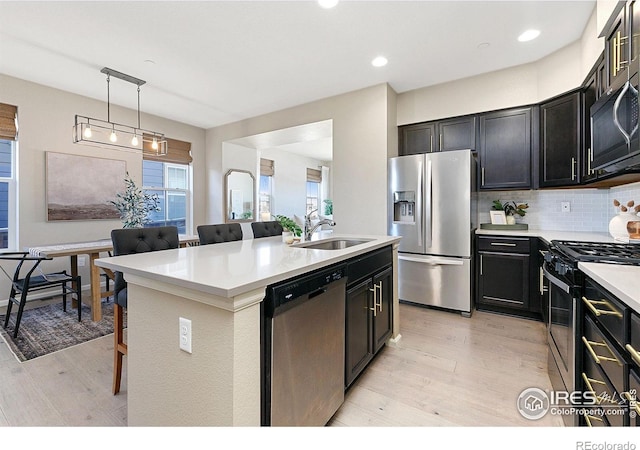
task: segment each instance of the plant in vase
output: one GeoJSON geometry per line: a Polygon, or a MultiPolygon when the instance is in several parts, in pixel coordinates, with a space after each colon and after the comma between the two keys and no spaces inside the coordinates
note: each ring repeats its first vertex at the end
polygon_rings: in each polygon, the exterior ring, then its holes
{"type": "Polygon", "coordinates": [[[615,239],[620,239],[624,240],[630,237],[630,234],[627,227],[630,222],[636,222],[640,221],[638,214],[640,211],[640,204],[636,206],[633,200],[628,201],[625,206],[618,201],[614,198],[613,203],[618,213],[613,217],[609,223],[609,234],[615,239]]]}
{"type": "Polygon", "coordinates": [[[518,204],[514,201],[510,201],[503,203],[499,200],[493,200],[492,210],[504,211],[507,219],[507,223],[512,225],[516,223],[516,216],[522,218],[526,215],[526,211],[530,206],[526,203],[522,203],[518,204]]]}
{"type": "Polygon", "coordinates": [[[125,192],[116,194],[116,200],[108,202],[115,206],[119,213],[123,224],[123,228],[140,228],[150,221],[148,213],[160,211],[158,204],[159,200],[157,194],[148,194],[142,191],[135,183],[127,171],[125,179],[125,192]]]}
{"type": "Polygon", "coordinates": [[[324,199],[326,200],[323,200],[324,206],[324,215],[329,216],[331,216],[333,213],[333,205],[332,200],[328,199],[324,199]]]}
{"type": "Polygon", "coordinates": [[[276,215],[272,216],[279,222],[283,229],[283,241],[287,243],[292,243],[295,237],[299,238],[302,234],[302,230],[298,224],[292,219],[286,216],[282,215],[276,215]]]}

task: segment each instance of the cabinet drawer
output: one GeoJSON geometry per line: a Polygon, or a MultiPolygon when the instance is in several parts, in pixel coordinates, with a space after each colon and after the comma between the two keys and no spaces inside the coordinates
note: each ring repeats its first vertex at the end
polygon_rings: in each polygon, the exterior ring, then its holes
{"type": "Polygon", "coordinates": [[[640,316],[634,313],[632,313],[630,321],[630,337],[629,342],[630,343],[626,344],[626,349],[630,356],[630,358],[640,370],[640,316]]]}
{"type": "Polygon", "coordinates": [[[588,362],[592,362],[601,368],[620,395],[625,389],[624,381],[628,366],[624,358],[617,350],[614,344],[608,339],[603,334],[590,317],[585,316],[584,329],[582,341],[585,350],[583,358],[585,368],[588,362]]]}
{"type": "Polygon", "coordinates": [[[582,300],[586,310],[596,323],[606,331],[617,343],[623,349],[626,343],[628,317],[630,313],[630,309],[598,285],[587,278],[585,285],[585,292],[582,300]]]}
{"type": "MultiPolygon", "coordinates": [[[[583,373],[581,375],[584,391],[592,391],[598,399],[598,404],[610,425],[615,426],[624,426],[624,415],[621,403],[625,401],[621,396],[621,391],[617,391],[611,384],[605,375],[587,354],[588,353],[585,349],[583,373]]],[[[599,408],[585,406],[585,408],[597,410],[599,408]]],[[[597,417],[602,417],[597,414],[593,415],[597,417]]]]}
{"type": "Polygon", "coordinates": [[[530,243],[529,238],[519,238],[495,236],[486,237],[482,236],[478,238],[478,250],[483,251],[487,251],[509,253],[530,253],[530,243]]]}
{"type": "Polygon", "coordinates": [[[360,257],[356,257],[347,262],[348,287],[366,277],[370,276],[389,265],[391,265],[393,260],[392,247],[388,246],[364,255],[360,257]]]}

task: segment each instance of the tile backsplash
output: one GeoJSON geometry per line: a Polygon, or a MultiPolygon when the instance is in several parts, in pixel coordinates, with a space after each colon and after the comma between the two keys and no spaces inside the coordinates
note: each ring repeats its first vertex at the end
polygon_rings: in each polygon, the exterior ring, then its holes
{"type": "Polygon", "coordinates": [[[613,205],[613,200],[617,199],[624,204],[631,200],[640,203],[640,182],[607,189],[573,189],[510,191],[479,191],[478,203],[479,223],[490,223],[490,212],[493,200],[510,201],[530,204],[526,216],[520,221],[528,224],[531,229],[566,231],[584,231],[607,232],[610,219],[619,211],[613,205]],[[569,202],[570,212],[561,212],[562,202],[569,202]]]}

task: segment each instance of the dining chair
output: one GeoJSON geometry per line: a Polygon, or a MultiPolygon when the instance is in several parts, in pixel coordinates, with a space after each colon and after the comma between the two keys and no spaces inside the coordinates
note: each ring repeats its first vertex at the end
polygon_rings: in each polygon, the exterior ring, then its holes
{"type": "MultiPolygon", "coordinates": [[[[114,256],[126,255],[179,248],[178,228],[174,226],[162,226],[158,227],[113,229],[111,235],[114,256]]],[[[124,341],[124,329],[123,325],[124,311],[127,306],[127,285],[122,273],[116,270],[114,282],[114,362],[113,385],[113,395],[117,394],[120,390],[122,371],[123,356],[127,354],[127,345],[124,341]]]]}
{"type": "Polygon", "coordinates": [[[243,235],[240,223],[231,223],[229,224],[223,224],[201,225],[197,227],[197,230],[200,241],[200,245],[214,244],[233,241],[242,240],[243,235]]]}
{"type": "Polygon", "coordinates": [[[277,221],[266,221],[264,222],[255,222],[251,223],[254,238],[260,238],[281,235],[283,231],[282,225],[277,221]]]}
{"type": "Polygon", "coordinates": [[[42,261],[49,260],[53,258],[35,256],[27,252],[6,252],[0,254],[0,260],[17,262],[14,272],[12,276],[0,265],[1,269],[11,281],[11,288],[3,327],[6,329],[9,323],[12,307],[15,303],[18,308],[13,335],[15,339],[18,334],[20,324],[29,293],[59,287],[61,291],[50,292],[39,299],[52,298],[62,295],[63,305],[63,311],[67,311],[67,295],[76,294],[78,321],[81,321],[82,300],[81,295],[81,277],[69,275],[65,271],[50,273],[44,273],[40,265],[42,261]]]}

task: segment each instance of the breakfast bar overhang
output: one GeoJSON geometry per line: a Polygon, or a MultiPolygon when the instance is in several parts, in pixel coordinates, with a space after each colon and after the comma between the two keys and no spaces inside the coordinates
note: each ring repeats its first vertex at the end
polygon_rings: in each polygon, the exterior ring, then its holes
{"type": "Polygon", "coordinates": [[[388,236],[331,236],[346,239],[365,238],[365,242],[343,249],[323,250],[286,245],[280,236],[98,259],[97,266],[123,272],[128,285],[127,330],[128,354],[126,358],[127,370],[128,422],[130,426],[260,426],[260,306],[268,285],[315,271],[386,246],[393,246],[394,288],[393,298],[394,310],[392,340],[399,338],[397,279],[397,244],[400,238],[388,236]],[[180,317],[191,321],[192,353],[180,349],[180,317]]]}

